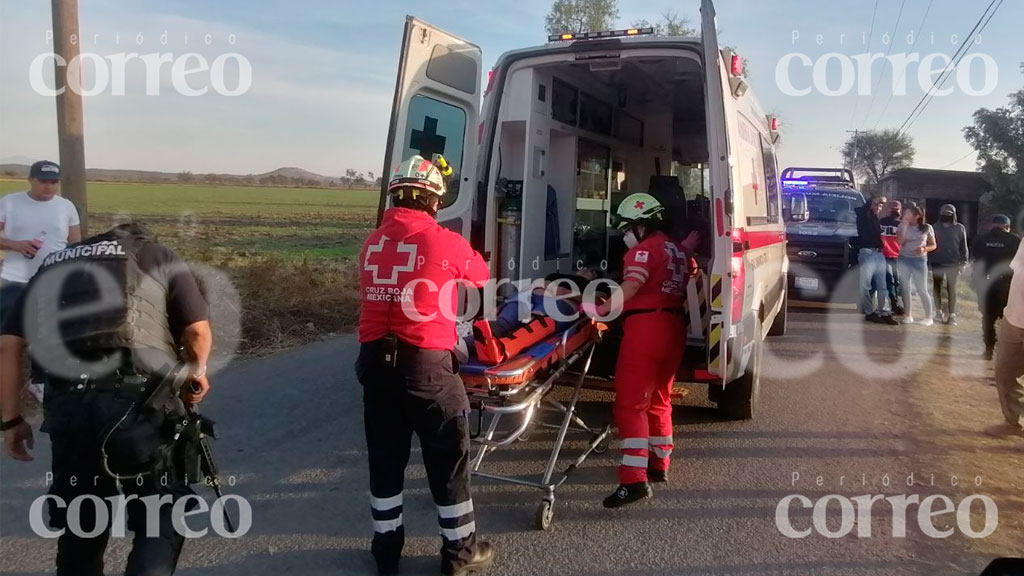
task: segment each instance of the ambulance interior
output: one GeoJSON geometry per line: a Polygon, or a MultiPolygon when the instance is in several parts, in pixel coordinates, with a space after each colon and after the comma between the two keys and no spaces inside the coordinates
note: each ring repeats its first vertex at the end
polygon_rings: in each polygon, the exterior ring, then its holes
{"type": "Polygon", "coordinates": [[[707,298],[711,224],[704,77],[698,56],[682,51],[645,52],[631,58],[625,50],[620,58],[579,61],[542,62],[513,67],[502,96],[494,156],[497,167],[495,243],[501,277],[513,280],[542,278],[554,272],[568,274],[592,266],[618,281],[621,277],[621,262],[626,249],[613,217],[623,197],[636,192],[652,193],[668,207],[676,236],[683,237],[693,229],[703,235],[697,259],[701,274],[688,285],[688,348],[695,358],[703,358],[710,315],[707,298]]]}

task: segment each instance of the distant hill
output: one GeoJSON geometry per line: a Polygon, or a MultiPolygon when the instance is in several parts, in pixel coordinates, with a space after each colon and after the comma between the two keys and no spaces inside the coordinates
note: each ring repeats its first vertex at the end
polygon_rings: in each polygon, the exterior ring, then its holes
{"type": "MultiPolygon", "coordinates": [[[[236,185],[254,185],[353,188],[372,188],[379,185],[379,178],[374,181],[364,175],[355,173],[342,177],[328,177],[298,167],[283,167],[272,171],[260,174],[237,175],[229,174],[194,174],[190,172],[172,173],[167,172],[90,168],[86,172],[86,176],[89,181],[160,183],[202,183],[236,185]]],[[[30,165],[15,162],[13,163],[0,163],[0,177],[22,179],[27,178],[30,165]]]]}

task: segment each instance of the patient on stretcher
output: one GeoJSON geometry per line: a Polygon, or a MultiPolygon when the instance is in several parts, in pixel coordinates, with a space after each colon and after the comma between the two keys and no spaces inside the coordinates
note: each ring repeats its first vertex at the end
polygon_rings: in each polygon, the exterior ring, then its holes
{"type": "Polygon", "coordinates": [[[545,286],[536,288],[528,294],[522,292],[501,305],[495,318],[490,320],[484,318],[460,323],[457,329],[459,338],[455,351],[459,360],[464,363],[472,361],[485,365],[497,365],[506,362],[521,352],[555,334],[570,328],[578,319],[583,292],[588,284],[597,276],[592,270],[583,270],[577,275],[552,274],[545,278],[545,286]],[[557,311],[557,318],[548,315],[557,311]]]}

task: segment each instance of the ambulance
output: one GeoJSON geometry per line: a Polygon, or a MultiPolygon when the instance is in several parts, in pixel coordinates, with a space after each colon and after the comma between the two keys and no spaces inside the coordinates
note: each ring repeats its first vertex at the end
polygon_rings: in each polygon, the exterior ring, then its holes
{"type": "MultiPolygon", "coordinates": [[[[788,289],[785,225],[775,152],[779,122],[761,109],[747,81],[740,56],[718,46],[713,2],[702,0],[702,38],[659,37],[649,28],[552,36],[546,45],[507,52],[484,74],[480,47],[416,18],[406,18],[383,175],[409,156],[442,154],[455,169],[438,221],[463,235],[487,258],[494,278],[520,281],[595,267],[611,278],[620,277],[624,245],[612,219],[620,201],[633,192],[651,192],[667,206],[673,223],[687,231],[697,229],[704,238],[698,257],[699,273],[690,281],[686,306],[689,317],[686,355],[678,373],[679,382],[709,384],[709,398],[730,418],[751,419],[757,411],[765,338],[786,333],[788,289]]],[[[614,370],[614,338],[596,355],[606,363],[593,369],[609,379],[614,370]]],[[[385,177],[380,208],[383,212],[387,201],[385,177]]]]}

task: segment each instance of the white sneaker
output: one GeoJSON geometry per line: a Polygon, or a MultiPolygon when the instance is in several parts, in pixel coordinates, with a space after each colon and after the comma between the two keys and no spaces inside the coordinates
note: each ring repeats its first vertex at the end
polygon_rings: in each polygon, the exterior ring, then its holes
{"type": "Polygon", "coordinates": [[[914,320],[912,316],[908,315],[907,315],[902,319],[901,323],[905,325],[913,324],[914,320]]]}
{"type": "Polygon", "coordinates": [[[919,325],[924,326],[933,326],[934,324],[934,320],[930,318],[925,318],[919,322],[919,325]]]}

